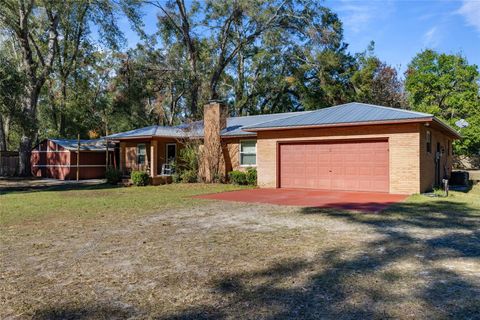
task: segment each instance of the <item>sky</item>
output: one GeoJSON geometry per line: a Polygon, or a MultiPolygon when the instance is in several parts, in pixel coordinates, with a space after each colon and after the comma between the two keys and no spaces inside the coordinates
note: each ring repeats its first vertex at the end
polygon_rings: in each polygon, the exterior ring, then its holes
{"type": "MultiPolygon", "coordinates": [[[[413,57],[422,50],[427,48],[446,53],[460,53],[465,56],[470,63],[480,66],[480,0],[326,0],[323,4],[339,15],[344,27],[344,41],[349,44],[349,52],[354,53],[364,51],[372,39],[375,43],[375,52],[379,58],[403,72],[413,57]]],[[[156,31],[156,16],[158,9],[153,7],[145,7],[144,16],[145,31],[150,34],[156,31]]],[[[130,28],[126,19],[122,19],[119,24],[126,36],[128,43],[128,47],[134,47],[139,40],[138,36],[130,28]]]]}

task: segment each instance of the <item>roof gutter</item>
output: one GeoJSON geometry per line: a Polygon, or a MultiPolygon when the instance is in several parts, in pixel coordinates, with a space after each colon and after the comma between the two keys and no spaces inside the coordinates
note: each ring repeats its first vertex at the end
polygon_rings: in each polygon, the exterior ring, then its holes
{"type": "Polygon", "coordinates": [[[462,138],[461,134],[459,133],[454,129],[450,126],[439,119],[438,119],[434,117],[433,119],[433,123],[434,122],[440,126],[444,129],[452,134],[455,138],[460,139],[462,138]]]}
{"type": "Polygon", "coordinates": [[[129,140],[145,139],[162,138],[170,138],[174,139],[183,138],[188,138],[188,136],[177,136],[157,135],[146,135],[145,136],[141,136],[121,137],[107,137],[106,139],[110,140],[110,141],[129,140]]]}
{"type": "Polygon", "coordinates": [[[391,124],[404,123],[408,123],[431,122],[435,117],[426,117],[424,118],[407,119],[397,120],[389,120],[373,121],[355,122],[343,123],[321,124],[315,125],[293,126],[282,126],[278,127],[258,128],[253,127],[249,128],[243,128],[242,131],[253,132],[263,131],[284,130],[304,129],[319,128],[336,127],[353,126],[376,125],[391,124]]]}

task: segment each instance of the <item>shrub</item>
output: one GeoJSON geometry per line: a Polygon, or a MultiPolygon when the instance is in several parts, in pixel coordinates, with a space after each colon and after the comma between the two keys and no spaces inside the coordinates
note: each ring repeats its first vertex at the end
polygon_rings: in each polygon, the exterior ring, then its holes
{"type": "Polygon", "coordinates": [[[113,167],[110,166],[106,168],[105,177],[107,181],[107,183],[112,184],[114,185],[119,183],[121,181],[122,177],[122,172],[119,170],[113,167]]]}
{"type": "Polygon", "coordinates": [[[188,144],[187,144],[180,150],[179,155],[179,159],[183,165],[182,169],[188,170],[192,170],[197,171],[199,166],[198,155],[198,148],[196,145],[188,144]]]}
{"type": "Polygon", "coordinates": [[[174,164],[175,172],[172,176],[172,181],[176,183],[182,182],[185,183],[194,183],[199,181],[198,172],[198,146],[190,143],[186,143],[184,148],[180,149],[179,154],[179,162],[174,164]]]}
{"type": "Polygon", "coordinates": [[[186,183],[193,183],[198,182],[198,176],[196,171],[194,170],[185,170],[180,174],[180,178],[181,182],[186,183]]]}
{"type": "Polygon", "coordinates": [[[231,183],[239,185],[243,185],[247,184],[247,177],[246,173],[241,171],[236,170],[234,171],[229,172],[228,176],[231,183]]]}
{"type": "Polygon", "coordinates": [[[139,186],[145,186],[149,184],[150,180],[149,174],[147,172],[141,171],[132,171],[131,174],[131,179],[134,185],[139,186]]]}
{"type": "Polygon", "coordinates": [[[255,168],[248,168],[246,172],[246,178],[247,184],[252,185],[257,185],[257,169],[255,168]]]}
{"type": "Polygon", "coordinates": [[[172,182],[175,183],[180,183],[181,181],[181,175],[177,172],[175,172],[172,176],[172,182]]]}

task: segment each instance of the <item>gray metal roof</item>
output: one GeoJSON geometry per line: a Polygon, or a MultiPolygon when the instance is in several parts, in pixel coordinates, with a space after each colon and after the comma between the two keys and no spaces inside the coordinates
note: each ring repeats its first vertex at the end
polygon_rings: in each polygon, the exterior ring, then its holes
{"type": "MultiPolygon", "coordinates": [[[[106,151],[106,143],[105,139],[95,139],[93,140],[80,140],[80,151],[106,151]]],[[[57,139],[49,139],[54,143],[68,150],[73,151],[77,151],[77,140],[57,139]]],[[[114,148],[114,144],[109,143],[109,148],[114,148]]]]}
{"type": "MultiPolygon", "coordinates": [[[[273,128],[296,127],[324,125],[332,125],[346,123],[354,123],[416,119],[433,118],[431,114],[362,103],[353,102],[332,107],[311,111],[294,112],[260,115],[236,117],[231,117],[227,119],[227,127],[221,131],[222,137],[231,137],[256,136],[256,130],[273,128]]],[[[172,137],[176,138],[197,137],[203,137],[204,133],[203,121],[197,121],[192,123],[184,124],[177,126],[151,126],[111,135],[106,138],[113,139],[148,137],[154,136],[161,137],[172,137]]]]}
{"type": "Polygon", "coordinates": [[[185,137],[186,135],[188,125],[176,126],[175,127],[154,125],[152,126],[136,129],[107,136],[106,138],[110,139],[114,139],[144,137],[149,137],[153,136],[162,137],[179,137],[177,138],[185,137]]]}
{"type": "Polygon", "coordinates": [[[272,114],[260,115],[248,116],[236,117],[232,117],[227,119],[227,127],[221,131],[221,135],[226,137],[231,136],[239,136],[256,135],[255,133],[251,132],[244,131],[243,128],[250,126],[255,126],[266,122],[284,119],[296,115],[307,115],[313,111],[303,111],[301,112],[292,112],[272,114]]]}
{"type": "MultiPolygon", "coordinates": [[[[118,133],[107,136],[108,139],[121,139],[147,137],[155,136],[158,137],[171,137],[175,138],[196,137],[203,137],[204,133],[203,121],[195,121],[197,122],[187,123],[177,126],[162,126],[156,125],[132,130],[125,132],[118,133]]],[[[312,111],[306,111],[302,112],[294,112],[273,114],[235,117],[231,117],[227,119],[227,127],[221,131],[221,135],[226,137],[247,136],[255,136],[257,133],[243,131],[242,128],[249,125],[254,125],[269,121],[281,119],[295,115],[310,113],[312,111]]]]}
{"type": "Polygon", "coordinates": [[[252,125],[246,126],[242,129],[249,130],[273,128],[313,126],[320,125],[340,124],[345,123],[354,123],[395,120],[403,120],[429,118],[434,117],[430,114],[417,112],[362,103],[348,103],[332,107],[316,110],[308,113],[300,114],[294,114],[291,116],[277,120],[269,121],[252,125]]]}

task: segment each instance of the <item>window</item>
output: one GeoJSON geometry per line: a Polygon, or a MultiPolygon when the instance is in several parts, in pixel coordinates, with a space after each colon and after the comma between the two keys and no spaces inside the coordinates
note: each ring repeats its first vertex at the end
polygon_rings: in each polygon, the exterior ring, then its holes
{"type": "Polygon", "coordinates": [[[144,165],[146,162],[146,145],[144,144],[138,144],[137,147],[137,164],[140,165],[144,165]]]}
{"type": "Polygon", "coordinates": [[[243,166],[255,166],[256,164],[256,143],[258,143],[254,140],[246,140],[240,142],[240,165],[243,166]]]}
{"type": "Polygon", "coordinates": [[[426,148],[428,153],[431,153],[431,148],[432,144],[431,137],[431,133],[430,131],[426,131],[426,148]]]}
{"type": "Polygon", "coordinates": [[[172,144],[166,144],[166,155],[167,163],[174,162],[176,158],[176,144],[174,143],[170,143],[172,144]]]}

